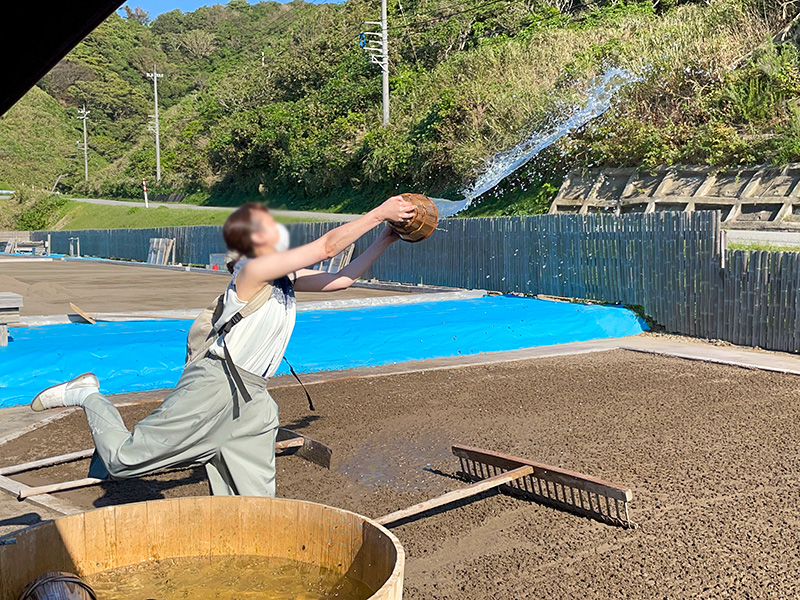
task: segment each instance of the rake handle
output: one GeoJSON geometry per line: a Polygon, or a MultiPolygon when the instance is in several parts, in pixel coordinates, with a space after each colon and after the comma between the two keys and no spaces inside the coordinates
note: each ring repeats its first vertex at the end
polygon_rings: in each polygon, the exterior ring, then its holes
{"type": "Polygon", "coordinates": [[[501,486],[514,480],[533,474],[534,468],[526,465],[492,477],[485,479],[461,489],[452,491],[440,496],[383,516],[373,520],[382,525],[392,524],[414,515],[478,494],[487,490],[501,486]]]}
{"type": "MultiPolygon", "coordinates": [[[[28,487],[18,492],[17,497],[20,501],[32,496],[46,494],[54,492],[70,490],[94,485],[115,480],[92,478],[80,479],[42,486],[28,487]]],[[[57,464],[52,461],[57,458],[61,462],[66,462],[70,460],[75,460],[89,456],[93,450],[87,450],[78,452],[36,462],[43,463],[48,460],[48,464],[57,464]]],[[[303,447],[305,440],[302,436],[290,439],[276,442],[275,445],[276,450],[298,447],[303,447]]],[[[30,466],[31,463],[19,466],[30,466]]]]}

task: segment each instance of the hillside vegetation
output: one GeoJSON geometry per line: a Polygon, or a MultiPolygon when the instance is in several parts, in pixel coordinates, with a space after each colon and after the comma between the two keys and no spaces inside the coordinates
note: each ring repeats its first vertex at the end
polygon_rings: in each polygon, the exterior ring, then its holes
{"type": "Polygon", "coordinates": [[[152,193],[181,192],[194,202],[227,205],[253,198],[292,208],[356,211],[366,209],[387,193],[409,189],[455,199],[494,154],[510,148],[532,132],[552,126],[577,103],[593,77],[611,67],[627,68],[640,79],[622,90],[613,108],[588,126],[555,144],[485,198],[472,214],[524,214],[544,211],[568,168],[693,163],[719,166],[800,160],[800,59],[792,36],[793,4],[734,0],[576,3],[572,0],[410,1],[389,3],[391,62],[391,126],[382,128],[380,71],[357,45],[362,21],[378,19],[378,5],[359,0],[333,5],[263,2],[253,5],[235,0],[189,13],[173,11],[150,21],[141,10],[112,16],[73,51],[0,122],[0,141],[6,141],[0,180],[50,187],[62,171],[61,191],[105,197],[138,197],[143,177],[152,193]],[[159,81],[163,180],[156,186],[153,134],[146,129],[152,110],[152,84],[145,75],[155,64],[164,77],[159,81]],[[84,103],[90,110],[91,178],[83,183],[82,156],[74,156],[79,124],[75,109],[84,103]]]}
{"type": "MultiPolygon", "coordinates": [[[[78,121],[71,122],[67,113],[59,102],[35,86],[23,99],[9,110],[0,120],[0,180],[3,190],[25,185],[51,189],[60,174],[66,174],[74,183],[77,166],[76,157],[76,143],[82,135],[78,130],[78,121]]],[[[99,166],[93,161],[93,167],[99,166]]]]}

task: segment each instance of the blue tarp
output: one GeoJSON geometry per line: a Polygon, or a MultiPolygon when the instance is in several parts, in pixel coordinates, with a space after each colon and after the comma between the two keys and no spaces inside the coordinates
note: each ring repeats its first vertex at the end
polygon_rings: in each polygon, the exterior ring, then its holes
{"type": "MultiPolygon", "coordinates": [[[[294,333],[286,354],[296,370],[301,373],[381,365],[421,359],[475,354],[639,334],[647,327],[632,311],[619,307],[573,304],[509,296],[496,296],[477,299],[431,302],[363,308],[299,312],[294,333]]],[[[149,320],[91,325],[78,323],[10,329],[11,339],[7,347],[0,347],[0,407],[26,404],[42,389],[90,370],[99,376],[102,392],[111,394],[173,387],[182,373],[186,335],[191,322],[184,320],[149,320]]],[[[284,362],[278,374],[289,372],[284,362]]]]}

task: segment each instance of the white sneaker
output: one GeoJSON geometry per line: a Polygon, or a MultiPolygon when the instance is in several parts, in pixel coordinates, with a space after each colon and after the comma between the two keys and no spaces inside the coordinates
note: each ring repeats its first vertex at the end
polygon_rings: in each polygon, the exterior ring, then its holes
{"type": "Polygon", "coordinates": [[[87,394],[92,392],[86,388],[94,388],[94,391],[99,391],[99,382],[96,376],[92,373],[85,373],[67,382],[52,386],[42,391],[35,397],[30,406],[32,410],[37,412],[53,408],[72,406],[83,406],[83,400],[87,394]]]}

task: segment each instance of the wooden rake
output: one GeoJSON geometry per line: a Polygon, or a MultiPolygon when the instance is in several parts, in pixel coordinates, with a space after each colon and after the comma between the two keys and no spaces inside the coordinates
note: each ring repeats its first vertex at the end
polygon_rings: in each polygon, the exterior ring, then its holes
{"type": "MultiPolygon", "coordinates": [[[[332,449],[322,443],[285,428],[279,428],[275,447],[276,451],[282,451],[295,454],[300,457],[324,468],[330,469],[332,453],[332,449]]],[[[21,501],[29,497],[74,489],[123,480],[101,479],[92,477],[40,486],[21,486],[21,489],[14,489],[17,499],[21,501]]],[[[94,454],[94,448],[88,449],[11,466],[0,468],[0,478],[17,473],[89,458],[94,454]]],[[[0,481],[0,490],[4,487],[0,481]]]]}
{"type": "Polygon", "coordinates": [[[502,492],[600,521],[609,524],[633,529],[637,525],[630,520],[629,504],[632,499],[631,490],[593,477],[521,458],[461,445],[453,445],[452,452],[460,459],[461,476],[476,483],[466,487],[375,519],[380,524],[389,526],[433,509],[497,488],[502,492]]]}

